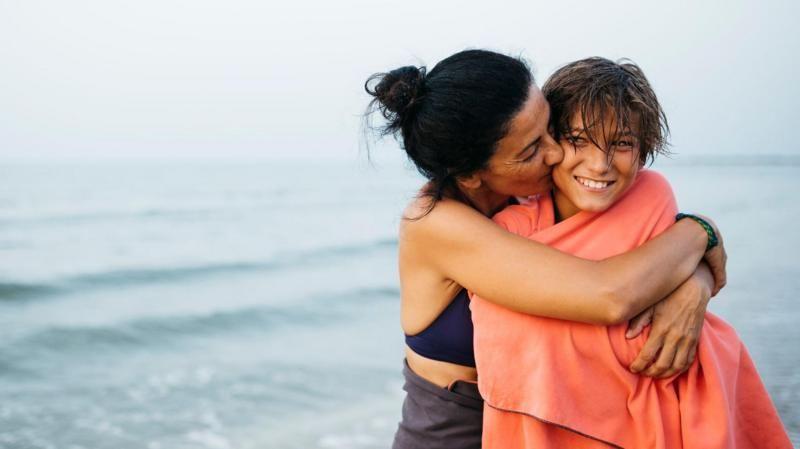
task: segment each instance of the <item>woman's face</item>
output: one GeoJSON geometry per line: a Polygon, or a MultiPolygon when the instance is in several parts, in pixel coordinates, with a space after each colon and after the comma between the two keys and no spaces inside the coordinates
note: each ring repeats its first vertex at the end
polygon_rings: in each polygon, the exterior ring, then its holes
{"type": "Polygon", "coordinates": [[[619,199],[631,186],[641,165],[639,161],[639,144],[634,130],[625,130],[615,136],[616,124],[606,120],[606,129],[586,129],[580,115],[576,114],[571,120],[569,132],[565,134],[560,143],[565,152],[562,162],[553,169],[553,178],[557,189],[555,198],[559,213],[562,218],[567,218],[580,211],[600,212],[606,210],[619,199]],[[586,133],[591,131],[594,138],[602,147],[593,144],[586,133]],[[608,157],[607,150],[612,152],[612,158],[608,157]],[[609,136],[607,143],[604,136],[609,136]]]}
{"type": "Polygon", "coordinates": [[[510,196],[525,197],[549,191],[552,187],[551,168],[561,160],[563,151],[556,141],[551,136],[548,130],[550,107],[538,87],[533,85],[530,90],[528,99],[521,110],[512,119],[507,135],[499,141],[495,153],[490,159],[487,167],[476,174],[480,179],[482,188],[486,189],[504,203],[510,196]]]}

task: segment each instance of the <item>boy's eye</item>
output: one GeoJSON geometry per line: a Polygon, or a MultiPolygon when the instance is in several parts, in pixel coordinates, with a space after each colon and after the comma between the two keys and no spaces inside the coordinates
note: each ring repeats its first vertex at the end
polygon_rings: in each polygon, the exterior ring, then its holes
{"type": "Polygon", "coordinates": [[[585,144],[586,140],[582,137],[578,135],[567,135],[564,137],[567,142],[574,146],[582,146],[585,144]]]}
{"type": "Polygon", "coordinates": [[[632,149],[634,146],[634,141],[630,139],[623,139],[615,141],[612,144],[618,151],[621,150],[623,151],[632,149]]]}

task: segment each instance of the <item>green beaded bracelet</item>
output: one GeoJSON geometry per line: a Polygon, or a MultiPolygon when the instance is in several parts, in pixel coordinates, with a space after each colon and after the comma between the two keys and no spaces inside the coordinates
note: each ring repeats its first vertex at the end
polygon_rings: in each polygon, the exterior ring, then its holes
{"type": "Polygon", "coordinates": [[[680,220],[684,218],[689,218],[700,224],[707,233],[708,239],[706,250],[707,251],[717,246],[719,242],[718,238],[713,228],[707,221],[702,218],[695,215],[682,213],[678,213],[675,217],[676,221],[680,220]]]}

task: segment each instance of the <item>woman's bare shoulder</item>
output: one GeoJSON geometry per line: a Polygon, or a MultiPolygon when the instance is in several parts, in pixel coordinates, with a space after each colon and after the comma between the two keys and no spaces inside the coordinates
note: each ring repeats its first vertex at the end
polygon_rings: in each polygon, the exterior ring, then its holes
{"type": "Polygon", "coordinates": [[[420,196],[411,201],[404,210],[400,225],[400,239],[406,243],[418,243],[428,246],[432,244],[440,245],[459,240],[467,240],[477,232],[484,232],[488,229],[500,229],[491,220],[465,204],[451,199],[443,199],[435,202],[429,197],[420,196]]]}

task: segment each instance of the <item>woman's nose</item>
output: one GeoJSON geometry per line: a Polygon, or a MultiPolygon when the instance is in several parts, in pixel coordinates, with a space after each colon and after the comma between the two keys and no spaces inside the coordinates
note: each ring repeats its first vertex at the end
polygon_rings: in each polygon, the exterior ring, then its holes
{"type": "Polygon", "coordinates": [[[544,159],[544,163],[548,166],[553,166],[559,163],[563,160],[564,154],[562,146],[557,143],[554,139],[551,138],[547,140],[546,145],[544,159]]]}

